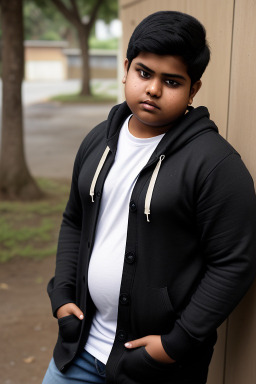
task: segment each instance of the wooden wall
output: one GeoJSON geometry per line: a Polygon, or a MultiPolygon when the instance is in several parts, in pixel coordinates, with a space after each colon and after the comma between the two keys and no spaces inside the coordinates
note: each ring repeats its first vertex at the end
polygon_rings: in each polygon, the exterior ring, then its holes
{"type": "MultiPolygon", "coordinates": [[[[203,86],[199,93],[194,100],[193,106],[205,105],[209,108],[212,118],[217,124],[222,135],[238,150],[256,182],[256,134],[254,114],[256,107],[256,0],[136,0],[119,0],[120,6],[120,17],[123,23],[122,60],[124,59],[127,46],[132,31],[139,22],[149,14],[161,10],[175,10],[188,13],[199,19],[206,26],[208,40],[211,48],[212,56],[211,61],[202,80],[203,86]]],[[[256,383],[256,282],[244,299],[230,317],[219,329],[219,336],[210,370],[207,384],[251,384],[256,383]]]]}
{"type": "MultiPolygon", "coordinates": [[[[232,45],[232,57],[230,81],[229,108],[227,134],[227,139],[238,150],[256,182],[256,126],[254,116],[256,108],[256,28],[255,20],[256,16],[256,0],[236,0],[234,10],[234,23],[232,45]]],[[[227,361],[225,373],[225,384],[249,384],[256,383],[256,282],[253,287],[232,315],[229,320],[227,340],[227,351],[226,355],[227,361]]]]}

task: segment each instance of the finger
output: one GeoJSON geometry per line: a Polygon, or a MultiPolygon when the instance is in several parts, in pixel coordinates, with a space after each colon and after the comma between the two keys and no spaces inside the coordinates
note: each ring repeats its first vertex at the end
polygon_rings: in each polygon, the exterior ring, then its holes
{"type": "Polygon", "coordinates": [[[81,311],[79,307],[78,308],[75,304],[72,306],[71,313],[73,314],[78,318],[81,320],[84,318],[83,312],[81,311]]]}
{"type": "Polygon", "coordinates": [[[147,337],[143,337],[143,338],[138,339],[125,343],[125,347],[130,349],[135,348],[136,348],[147,345],[147,337]]]}

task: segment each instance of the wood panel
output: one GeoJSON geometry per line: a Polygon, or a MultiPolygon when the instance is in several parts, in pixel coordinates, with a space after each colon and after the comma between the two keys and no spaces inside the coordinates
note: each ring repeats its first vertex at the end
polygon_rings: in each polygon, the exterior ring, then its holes
{"type": "Polygon", "coordinates": [[[256,383],[256,307],[256,282],[230,317],[227,337],[226,367],[225,372],[225,384],[252,384],[256,383]]]}
{"type": "Polygon", "coordinates": [[[218,328],[218,340],[214,349],[214,352],[212,360],[209,369],[207,384],[224,384],[225,366],[226,339],[227,327],[227,322],[226,322],[218,328]]]}
{"type": "MultiPolygon", "coordinates": [[[[256,87],[255,63],[256,61],[256,26],[255,22],[256,12],[256,0],[236,0],[235,7],[232,61],[231,76],[230,99],[228,126],[228,139],[240,153],[245,163],[256,181],[256,153],[255,149],[256,141],[256,134],[254,113],[255,111],[256,87]]],[[[251,384],[256,382],[256,283],[229,319],[229,324],[227,344],[227,363],[225,384],[251,384]]]]}
{"type": "Polygon", "coordinates": [[[232,64],[230,102],[228,128],[228,139],[238,150],[241,154],[253,176],[256,181],[256,153],[255,148],[256,140],[255,117],[254,119],[256,96],[256,72],[255,68],[256,58],[256,25],[255,21],[256,15],[256,0],[236,0],[235,13],[233,49],[232,64]]]}

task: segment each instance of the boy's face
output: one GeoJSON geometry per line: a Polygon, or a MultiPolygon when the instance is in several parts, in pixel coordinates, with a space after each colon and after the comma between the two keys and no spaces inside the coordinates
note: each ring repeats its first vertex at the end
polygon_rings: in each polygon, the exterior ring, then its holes
{"type": "Polygon", "coordinates": [[[134,116],[131,120],[131,125],[135,133],[136,128],[145,136],[154,136],[165,132],[172,127],[173,123],[186,112],[187,106],[192,103],[194,97],[201,85],[201,81],[196,82],[191,88],[191,80],[187,73],[187,69],[181,58],[177,56],[166,55],[162,56],[151,53],[141,52],[132,62],[128,71],[128,60],[126,59],[124,64],[125,74],[123,81],[125,84],[125,95],[127,103],[131,110],[134,116]]]}

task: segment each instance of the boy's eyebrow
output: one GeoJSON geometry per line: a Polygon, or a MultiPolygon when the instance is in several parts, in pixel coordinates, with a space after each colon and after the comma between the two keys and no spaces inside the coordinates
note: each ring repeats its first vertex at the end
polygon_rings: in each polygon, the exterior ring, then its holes
{"type": "MultiPolygon", "coordinates": [[[[186,80],[185,77],[179,74],[162,73],[163,76],[169,77],[173,77],[181,79],[186,80]]],[[[148,72],[154,74],[152,73],[156,73],[154,71],[142,63],[139,62],[135,64],[140,66],[148,72]]]]}

